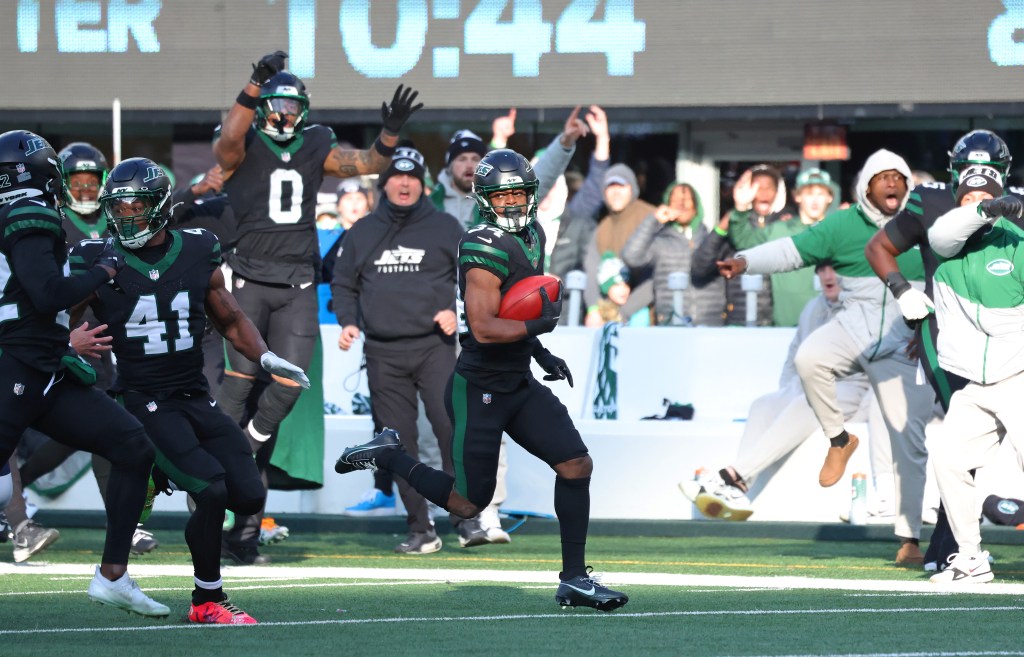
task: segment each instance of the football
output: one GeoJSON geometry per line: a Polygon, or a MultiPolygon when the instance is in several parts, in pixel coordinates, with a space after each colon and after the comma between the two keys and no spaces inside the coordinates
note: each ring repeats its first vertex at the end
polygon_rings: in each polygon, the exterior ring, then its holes
{"type": "Polygon", "coordinates": [[[498,314],[499,318],[524,321],[536,319],[540,317],[542,305],[539,289],[544,288],[547,292],[548,298],[552,301],[557,301],[560,289],[560,283],[557,278],[545,275],[540,275],[526,278],[514,284],[503,297],[500,306],[498,314]]]}

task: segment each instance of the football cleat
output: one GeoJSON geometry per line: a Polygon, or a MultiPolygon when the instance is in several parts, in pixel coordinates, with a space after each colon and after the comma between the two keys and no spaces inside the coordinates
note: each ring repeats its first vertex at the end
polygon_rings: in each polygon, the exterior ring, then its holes
{"type": "Polygon", "coordinates": [[[697,480],[679,482],[679,488],[683,494],[695,504],[700,512],[708,518],[735,521],[745,521],[753,512],[751,502],[744,492],[733,486],[728,485],[718,473],[701,475],[697,480]]]}
{"type": "Polygon", "coordinates": [[[222,561],[227,561],[237,565],[254,565],[259,566],[271,563],[271,559],[267,556],[259,553],[257,547],[243,546],[223,546],[221,552],[221,557],[222,561]]]}
{"type": "Polygon", "coordinates": [[[395,547],[394,552],[401,554],[427,554],[439,551],[442,547],[442,541],[433,530],[428,532],[411,532],[406,540],[395,547]]]}
{"type": "Polygon", "coordinates": [[[187,620],[194,623],[238,625],[258,624],[254,618],[226,600],[219,602],[209,602],[198,605],[191,604],[187,620]]]}
{"type": "Polygon", "coordinates": [[[259,541],[260,545],[265,545],[280,542],[289,537],[289,529],[276,523],[273,517],[265,516],[261,522],[259,541]]]}
{"type": "Polygon", "coordinates": [[[990,564],[988,552],[984,551],[977,554],[971,555],[957,553],[950,555],[944,570],[933,575],[929,578],[932,583],[943,584],[949,583],[960,584],[969,584],[991,582],[994,578],[990,564]]]}
{"type": "Polygon", "coordinates": [[[52,528],[46,528],[30,519],[22,525],[20,530],[14,532],[13,557],[17,564],[25,561],[58,540],[61,532],[52,528]]]}
{"type": "Polygon", "coordinates": [[[579,576],[563,581],[559,585],[554,598],[562,608],[581,606],[591,607],[601,611],[608,612],[623,606],[630,600],[626,594],[612,590],[602,585],[598,577],[592,573],[592,568],[587,566],[587,575],[579,576]]]}
{"type": "Polygon", "coordinates": [[[114,581],[107,580],[100,572],[100,566],[96,566],[95,575],[88,588],[88,596],[90,600],[100,604],[110,606],[140,615],[154,617],[167,617],[170,611],[167,606],[157,602],[143,593],[134,580],[126,573],[119,579],[114,581]]]}
{"type": "Polygon", "coordinates": [[[134,533],[130,550],[132,554],[139,555],[147,554],[155,549],[159,546],[159,542],[154,538],[153,534],[143,529],[139,525],[134,533]]]}
{"type": "Polygon", "coordinates": [[[386,452],[403,449],[396,431],[385,426],[370,442],[345,449],[335,465],[335,471],[340,474],[345,474],[357,470],[377,470],[376,458],[386,452]]]}

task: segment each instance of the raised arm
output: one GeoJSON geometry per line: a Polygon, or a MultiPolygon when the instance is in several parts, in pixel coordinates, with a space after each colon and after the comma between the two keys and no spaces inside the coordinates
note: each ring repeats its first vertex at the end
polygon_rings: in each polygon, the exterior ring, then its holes
{"type": "Polygon", "coordinates": [[[324,173],[328,175],[343,178],[366,174],[379,173],[385,170],[389,164],[398,142],[401,128],[415,112],[423,107],[423,103],[413,105],[419,93],[410,87],[398,86],[390,105],[383,101],[381,109],[383,127],[381,132],[370,149],[363,150],[353,149],[343,149],[338,145],[329,153],[324,163],[324,173]]]}
{"type": "Polygon", "coordinates": [[[213,153],[222,170],[225,179],[231,176],[245,158],[245,136],[254,119],[260,93],[260,86],[285,68],[285,61],[289,55],[282,51],[277,51],[263,57],[258,63],[254,64],[252,76],[238,96],[221,125],[218,138],[213,144],[213,153]]]}

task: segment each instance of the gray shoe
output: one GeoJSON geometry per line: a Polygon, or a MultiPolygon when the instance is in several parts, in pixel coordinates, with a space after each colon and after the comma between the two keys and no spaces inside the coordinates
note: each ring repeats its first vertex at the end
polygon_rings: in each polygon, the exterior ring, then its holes
{"type": "Polygon", "coordinates": [[[23,524],[20,530],[14,533],[13,557],[17,564],[25,561],[59,539],[60,535],[58,530],[44,527],[30,520],[23,524]]]}
{"type": "Polygon", "coordinates": [[[460,546],[465,548],[489,544],[511,543],[510,536],[499,527],[486,527],[481,517],[477,516],[460,522],[456,527],[459,538],[460,546]]]}
{"type": "Polygon", "coordinates": [[[442,546],[442,541],[433,530],[429,532],[411,532],[406,540],[395,547],[394,552],[402,554],[426,554],[436,552],[440,550],[442,546]]]}
{"type": "Polygon", "coordinates": [[[139,555],[147,554],[159,546],[159,542],[154,538],[153,534],[143,529],[140,525],[135,531],[132,541],[132,545],[130,550],[132,554],[139,555]]]}

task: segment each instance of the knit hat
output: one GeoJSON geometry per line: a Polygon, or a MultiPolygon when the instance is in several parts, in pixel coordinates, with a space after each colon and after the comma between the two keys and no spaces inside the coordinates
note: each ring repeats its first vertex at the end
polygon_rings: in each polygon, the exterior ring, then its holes
{"type": "Polygon", "coordinates": [[[380,174],[378,182],[378,187],[383,188],[388,179],[392,176],[399,174],[407,174],[416,178],[422,183],[424,180],[425,172],[424,159],[422,154],[414,148],[406,146],[397,148],[390,164],[386,170],[380,174]]]}
{"type": "Polygon", "coordinates": [[[968,194],[975,191],[981,191],[988,192],[994,198],[1002,197],[1003,193],[1002,177],[994,167],[976,165],[968,167],[961,173],[956,195],[956,205],[960,205],[963,198],[968,194]]]}
{"type": "Polygon", "coordinates": [[[483,157],[488,151],[487,147],[479,136],[469,130],[459,130],[453,134],[446,152],[445,161],[445,166],[448,167],[453,160],[463,153],[469,152],[476,153],[483,157]]]}
{"type": "Polygon", "coordinates": [[[614,252],[608,251],[603,254],[598,268],[597,277],[602,296],[607,296],[608,292],[614,285],[627,282],[625,274],[626,270],[623,262],[614,252]]]}
{"type": "Polygon", "coordinates": [[[833,189],[831,177],[826,171],[816,168],[811,168],[801,172],[797,177],[795,188],[797,192],[804,187],[812,185],[818,185],[826,187],[831,191],[833,189]]]}
{"type": "Polygon", "coordinates": [[[362,183],[361,179],[357,176],[352,178],[347,178],[340,181],[336,189],[336,193],[339,198],[345,194],[357,192],[368,196],[369,191],[362,183]]]}

